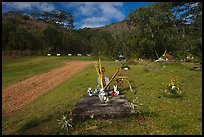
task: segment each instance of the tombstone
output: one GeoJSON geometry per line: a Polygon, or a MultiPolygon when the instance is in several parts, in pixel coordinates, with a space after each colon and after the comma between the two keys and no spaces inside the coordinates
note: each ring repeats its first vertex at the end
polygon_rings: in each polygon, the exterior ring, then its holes
{"type": "Polygon", "coordinates": [[[90,56],[90,54],[87,54],[87,56],[90,56]]]}
{"type": "Polygon", "coordinates": [[[62,56],[59,54],[57,54],[57,56],[62,56]]]}
{"type": "Polygon", "coordinates": [[[77,56],[82,56],[82,54],[77,54],[77,56]]]}
{"type": "Polygon", "coordinates": [[[109,101],[105,104],[101,103],[101,102],[98,98],[98,96],[83,96],[76,105],[72,112],[74,121],[77,120],[96,119],[112,119],[116,118],[127,117],[131,115],[131,111],[130,102],[123,96],[125,95],[119,95],[113,97],[111,96],[109,97],[109,101]]]}
{"type": "Polygon", "coordinates": [[[68,56],[72,56],[72,54],[68,54],[68,56]]]}
{"type": "Polygon", "coordinates": [[[161,69],[161,67],[159,66],[145,66],[144,69],[146,70],[150,70],[161,69]]]}
{"type": "Polygon", "coordinates": [[[47,54],[47,56],[51,56],[51,54],[47,54]]]}

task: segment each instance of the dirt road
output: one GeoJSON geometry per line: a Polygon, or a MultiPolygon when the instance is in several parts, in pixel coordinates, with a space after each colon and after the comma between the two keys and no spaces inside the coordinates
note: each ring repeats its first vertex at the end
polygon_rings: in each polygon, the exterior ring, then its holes
{"type": "Polygon", "coordinates": [[[7,116],[9,115],[16,110],[22,108],[24,105],[29,103],[35,99],[39,96],[50,90],[64,81],[68,79],[78,72],[86,67],[93,62],[90,61],[69,61],[71,62],[66,62],[64,66],[42,74],[31,77],[20,82],[14,84],[2,90],[2,114],[3,116],[7,116]]]}

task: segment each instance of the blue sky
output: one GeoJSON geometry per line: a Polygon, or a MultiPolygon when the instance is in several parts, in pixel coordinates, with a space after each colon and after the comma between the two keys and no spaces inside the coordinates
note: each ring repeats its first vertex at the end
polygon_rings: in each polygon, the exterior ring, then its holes
{"type": "Polygon", "coordinates": [[[149,6],[147,5],[154,3],[152,2],[3,2],[2,5],[2,12],[13,10],[27,13],[48,11],[49,12],[55,10],[62,10],[66,11],[71,12],[74,17],[75,22],[74,23],[75,29],[87,27],[91,27],[90,28],[103,26],[108,24],[124,20],[127,16],[130,11],[142,6],[149,6]]]}

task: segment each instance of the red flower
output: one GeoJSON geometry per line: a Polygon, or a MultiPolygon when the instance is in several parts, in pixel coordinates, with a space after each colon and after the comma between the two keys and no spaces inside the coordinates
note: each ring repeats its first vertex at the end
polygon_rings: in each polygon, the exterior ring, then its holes
{"type": "Polygon", "coordinates": [[[112,91],[111,94],[112,97],[116,96],[116,92],[112,91]]]}

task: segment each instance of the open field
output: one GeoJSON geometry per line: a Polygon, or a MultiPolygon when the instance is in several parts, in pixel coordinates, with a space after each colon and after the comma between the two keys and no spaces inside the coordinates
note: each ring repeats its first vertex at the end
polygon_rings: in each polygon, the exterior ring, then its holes
{"type": "MultiPolygon", "coordinates": [[[[120,74],[127,75],[133,86],[133,90],[137,93],[133,94],[127,89],[126,95],[127,99],[131,101],[134,97],[139,97],[139,101],[143,104],[140,116],[134,116],[120,119],[104,120],[88,120],[84,122],[78,122],[68,131],[62,130],[57,121],[59,119],[71,109],[75,106],[80,97],[86,94],[88,87],[96,88],[97,84],[96,80],[97,76],[93,65],[90,66],[81,71],[68,80],[60,84],[37,98],[30,103],[26,105],[9,116],[3,117],[2,126],[2,134],[83,134],[134,134],[138,135],[151,134],[202,134],[202,70],[196,71],[189,69],[194,65],[191,63],[178,63],[174,62],[170,64],[164,64],[145,61],[137,61],[135,64],[129,65],[131,69],[127,71],[120,70],[120,74]],[[176,98],[172,98],[163,96],[163,92],[170,79],[175,76],[178,76],[183,93],[182,97],[176,98]],[[160,66],[160,69],[144,69],[149,66],[160,66]]],[[[3,89],[8,86],[14,83],[29,77],[49,71],[55,68],[63,66],[64,61],[75,60],[81,59],[77,57],[68,58],[70,57],[32,57],[30,58],[22,58],[13,60],[9,59],[3,60],[2,69],[2,81],[3,89]]],[[[102,65],[106,68],[106,76],[111,77],[114,72],[122,66],[112,61],[102,61],[102,65]]],[[[81,60],[93,60],[95,59],[85,57],[81,60]]]]}
{"type": "Polygon", "coordinates": [[[93,60],[93,58],[91,57],[55,57],[57,56],[49,57],[40,57],[32,56],[30,57],[20,57],[16,58],[6,57],[2,57],[2,78],[3,76],[2,83],[2,88],[6,87],[11,84],[17,82],[22,81],[22,80],[33,76],[37,74],[40,74],[47,71],[58,67],[63,66],[65,60],[79,60],[77,59],[84,60],[93,60]]]}
{"type": "Polygon", "coordinates": [[[6,88],[3,89],[2,94],[2,112],[3,116],[5,116],[10,115],[14,110],[19,109],[24,106],[24,105],[29,103],[39,96],[43,94],[58,85],[67,80],[77,73],[81,70],[82,70],[93,62],[89,61],[67,61],[64,65],[64,66],[39,75],[36,75],[32,77],[16,83],[11,85],[6,88]]]}

